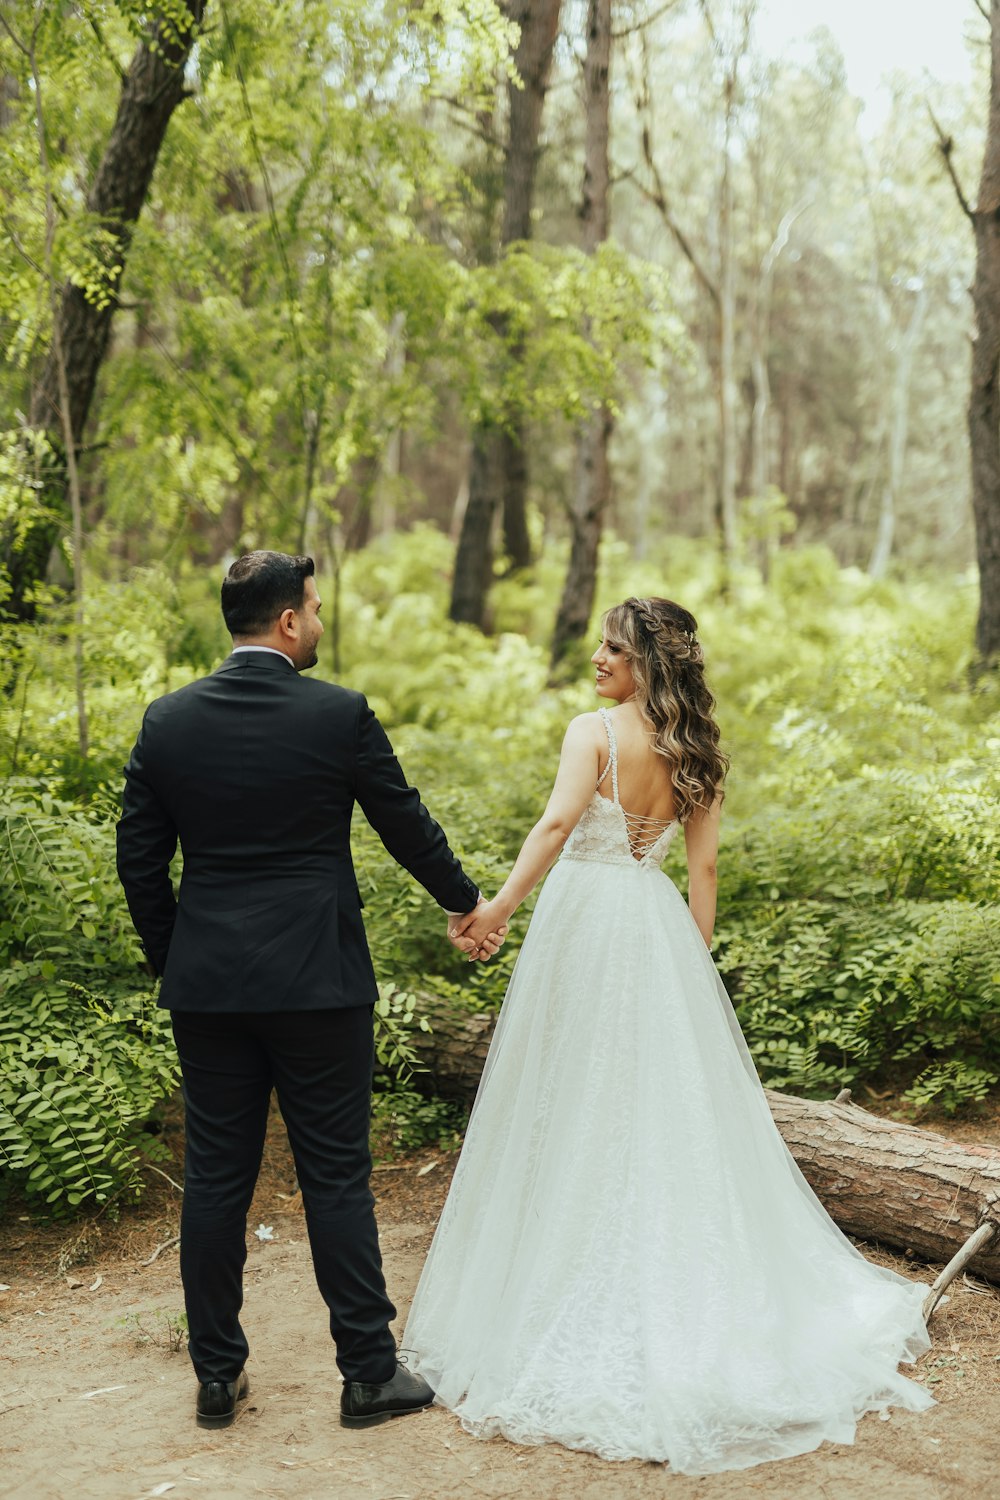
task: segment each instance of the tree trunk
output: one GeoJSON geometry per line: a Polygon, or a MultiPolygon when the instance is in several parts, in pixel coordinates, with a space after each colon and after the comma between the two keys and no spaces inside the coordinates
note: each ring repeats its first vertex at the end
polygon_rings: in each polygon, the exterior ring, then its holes
{"type": "Polygon", "coordinates": [[[449,615],[452,620],[485,628],[489,586],[493,570],[493,528],[502,490],[502,476],[500,434],[494,429],[479,429],[474,433],[469,480],[469,491],[456,556],[449,615]]]}
{"type": "MultiPolygon", "coordinates": [[[[775,1124],[807,1180],[842,1231],[909,1251],[932,1261],[947,1261],[970,1237],[984,1212],[994,1218],[1000,1195],[1000,1152],[991,1147],[966,1145],[929,1131],[876,1116],[850,1103],[809,1101],[772,1090],[765,1090],[775,1124]]],[[[422,1009],[434,1029],[429,1033],[415,1032],[412,1039],[424,1071],[414,1074],[414,1085],[424,1094],[472,1104],[495,1026],[495,1016],[458,1011],[451,1001],[422,996],[422,1009]]],[[[1000,1240],[971,1261],[972,1271],[1000,1283],[1000,1240]]]]}
{"type": "MultiPolygon", "coordinates": [[[[552,642],[552,667],[557,673],[569,649],[586,634],[594,601],[601,534],[611,489],[608,449],[613,423],[609,409],[604,405],[583,424],[577,438],[576,474],[570,507],[571,547],[570,559],[552,642]]],[[[609,82],[611,42],[611,0],[590,0],[587,25],[587,50],[584,71],[586,110],[585,160],[581,212],[583,248],[592,255],[607,238],[609,223],[609,139],[610,105],[609,82]]]]}
{"type": "MultiPolygon", "coordinates": [[[[484,537],[492,538],[494,515],[502,505],[505,549],[514,568],[529,566],[532,559],[526,516],[527,471],[523,422],[516,417],[508,433],[497,427],[483,429],[473,435],[473,459],[469,477],[469,491],[456,558],[449,617],[484,628],[492,569],[492,547],[485,559],[478,553],[484,537]]],[[[508,0],[504,7],[507,16],[521,27],[514,60],[523,87],[508,85],[509,131],[504,178],[504,204],[499,247],[532,238],[532,209],[542,115],[561,9],[561,0],[508,0]]]]}
{"type": "Polygon", "coordinates": [[[114,240],[105,250],[110,269],[105,285],[107,299],[99,306],[75,285],[64,286],[58,313],[58,333],[30,399],[29,428],[45,439],[50,455],[38,461],[42,503],[50,514],[34,523],[16,551],[12,529],[0,536],[0,560],[9,572],[12,592],[6,608],[20,619],[32,618],[34,611],[26,595],[44,577],[50,552],[66,526],[69,512],[67,463],[61,428],[57,347],[61,345],[66,377],[69,423],[78,448],[91,407],[99,371],[107,350],[114,311],[134,227],[146,199],[156,162],[172,113],[184,96],[184,69],[204,7],[204,0],[186,0],[187,29],[180,33],[158,20],[136,51],[123,83],[115,122],[87,200],[87,213],[98,218],[114,240]]]}
{"type": "Polygon", "coordinates": [[[736,495],[737,443],[736,423],[737,393],[735,366],[735,323],[736,315],[733,174],[732,130],[735,107],[737,60],[725,81],[725,109],[724,140],[719,215],[720,254],[719,299],[719,375],[720,459],[718,517],[725,577],[737,561],[738,541],[736,495]]]}
{"type": "Polygon", "coordinates": [[[19,98],[19,91],[17,79],[9,74],[0,74],[0,130],[4,130],[12,123],[13,117],[12,104],[19,98]]]}
{"type": "Polygon", "coordinates": [[[761,571],[764,581],[768,582],[775,539],[769,528],[765,511],[770,491],[770,454],[769,421],[771,398],[769,371],[771,310],[776,262],[788,243],[794,220],[804,211],[804,202],[783,216],[776,233],[760,264],[752,325],[751,370],[754,399],[751,421],[751,441],[750,478],[751,492],[765,523],[758,540],[761,571]]]}
{"type": "Polygon", "coordinates": [[[533,557],[526,510],[528,471],[524,423],[518,421],[511,430],[502,432],[500,457],[502,473],[503,538],[505,554],[512,572],[530,567],[533,557]]]}
{"type": "MultiPolygon", "coordinates": [[[[397,505],[402,456],[403,430],[397,425],[388,436],[375,490],[373,505],[374,528],[377,535],[393,535],[397,527],[397,505]]],[[[390,323],[388,334],[389,343],[384,365],[386,382],[398,383],[403,375],[406,362],[405,313],[397,310],[390,323]]]]}
{"type": "Polygon", "coordinates": [[[919,339],[927,304],[926,286],[922,283],[917,291],[910,319],[900,344],[892,393],[892,417],[890,435],[888,473],[883,489],[877,532],[868,568],[869,577],[878,580],[885,575],[891,556],[895,531],[897,504],[902,484],[908,434],[909,398],[914,355],[919,339]]]}
{"type": "Polygon", "coordinates": [[[603,406],[582,428],[578,435],[573,501],[570,512],[571,540],[570,556],[553,638],[551,664],[556,674],[571,648],[586,636],[594,603],[599,552],[603,523],[611,488],[608,447],[613,425],[610,412],[603,406]]]}
{"type": "Polygon", "coordinates": [[[975,327],[968,420],[971,452],[972,496],[980,581],[980,605],[976,631],[976,648],[983,665],[1000,663],[1000,162],[1000,160],[1000,0],[990,0],[991,47],[990,105],[977,208],[970,213],[976,241],[976,267],[972,291],[975,327]]]}

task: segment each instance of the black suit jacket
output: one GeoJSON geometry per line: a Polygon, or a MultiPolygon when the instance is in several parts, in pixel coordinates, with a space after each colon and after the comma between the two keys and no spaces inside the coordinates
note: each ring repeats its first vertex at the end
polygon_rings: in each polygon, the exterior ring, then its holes
{"type": "Polygon", "coordinates": [[[408,786],[381,725],[360,693],[301,675],[281,656],[260,650],[234,653],[211,675],[151,703],[126,768],[122,816],[117,829],[118,870],[137,931],[161,980],[160,1005],[173,1009],[212,1012],[334,1008],[370,1005],[378,998],[349,843],[352,810],[356,800],[390,852],[447,910],[470,910],[479,895],[414,789],[408,786]],[[180,838],[184,872],[176,901],[167,870],[180,838]]]}

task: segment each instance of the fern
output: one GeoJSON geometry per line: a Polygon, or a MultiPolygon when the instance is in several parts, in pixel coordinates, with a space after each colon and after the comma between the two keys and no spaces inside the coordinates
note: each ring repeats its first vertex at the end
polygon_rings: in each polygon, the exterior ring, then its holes
{"type": "Polygon", "coordinates": [[[141,1160],[160,1147],[143,1128],[159,1101],[176,1087],[176,1069],[168,1019],[155,1005],[147,983],[140,984],[140,953],[115,875],[113,821],[107,807],[84,810],[53,795],[51,788],[22,783],[0,806],[0,992],[0,1172],[57,1213],[124,1194],[138,1196],[142,1189],[141,1160]]]}

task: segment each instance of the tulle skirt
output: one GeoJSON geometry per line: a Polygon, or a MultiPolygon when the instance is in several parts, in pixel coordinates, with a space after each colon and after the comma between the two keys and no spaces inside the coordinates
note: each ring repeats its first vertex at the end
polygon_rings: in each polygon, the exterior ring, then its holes
{"type": "Polygon", "coordinates": [[[554,1441],[612,1459],[655,1459],[689,1475],[741,1468],[811,1450],[825,1440],[850,1444],[860,1415],[892,1405],[918,1411],[933,1403],[926,1391],[896,1371],[930,1345],[920,1313],[925,1287],[868,1263],[835,1226],[802,1176],[775,1127],[731,1004],[682,896],[660,870],[563,857],[543,888],[502,1009],[455,1176],[412,1306],[404,1340],[412,1361],[471,1433],[531,1444],[554,1441]]]}

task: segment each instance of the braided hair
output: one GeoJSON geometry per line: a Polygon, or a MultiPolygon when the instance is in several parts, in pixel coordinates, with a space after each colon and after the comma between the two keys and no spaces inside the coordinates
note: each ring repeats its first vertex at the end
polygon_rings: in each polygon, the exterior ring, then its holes
{"type": "Polygon", "coordinates": [[[631,598],[607,611],[601,623],[606,640],[623,650],[634,674],[636,703],[653,732],[653,749],[668,761],[679,821],[686,822],[700,809],[708,809],[721,796],[729,761],[719,748],[720,732],[714,718],[715,701],[705,681],[703,653],[694,616],[674,602],[659,597],[631,598]]]}

